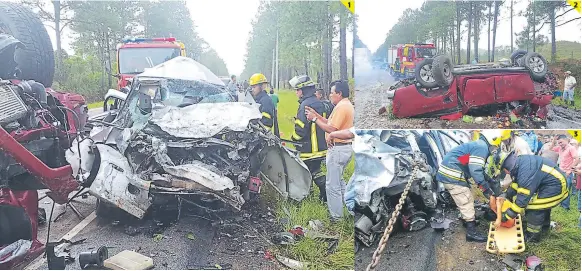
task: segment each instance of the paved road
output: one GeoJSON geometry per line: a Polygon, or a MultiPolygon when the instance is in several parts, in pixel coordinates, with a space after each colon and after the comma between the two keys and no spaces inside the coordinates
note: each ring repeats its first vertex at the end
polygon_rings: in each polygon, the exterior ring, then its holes
{"type": "MultiPolygon", "coordinates": [[[[127,215],[110,218],[98,217],[81,230],[71,241],[86,239],[84,242],[70,247],[70,255],[77,259],[80,252],[91,251],[103,246],[107,246],[110,257],[124,250],[133,250],[154,260],[154,269],[186,270],[191,269],[215,269],[217,264],[226,269],[252,269],[275,270],[284,269],[276,262],[265,257],[265,253],[270,247],[268,233],[278,232],[272,212],[261,207],[239,213],[224,213],[219,219],[199,212],[187,211],[184,207],[179,220],[175,222],[175,212],[164,210],[161,219],[154,219],[150,212],[142,221],[127,215]]],[[[51,223],[51,241],[56,241],[83,220],[69,210],[59,221],[51,223]]],[[[95,198],[90,196],[75,205],[84,216],[91,214],[95,206],[95,198]]],[[[26,269],[49,269],[44,258],[40,257],[29,265],[26,269]]],[[[44,244],[48,225],[43,225],[39,230],[39,236],[44,244]]],[[[79,269],[79,262],[73,262],[66,265],[67,270],[79,269]]],[[[43,207],[50,211],[51,201],[47,199],[41,201],[43,207]]],[[[55,216],[65,207],[56,205],[55,216]]]]}
{"type": "Polygon", "coordinates": [[[94,108],[89,110],[88,115],[89,113],[89,117],[91,117],[98,114],[103,112],[103,108],[99,107],[98,108],[94,108]]]}

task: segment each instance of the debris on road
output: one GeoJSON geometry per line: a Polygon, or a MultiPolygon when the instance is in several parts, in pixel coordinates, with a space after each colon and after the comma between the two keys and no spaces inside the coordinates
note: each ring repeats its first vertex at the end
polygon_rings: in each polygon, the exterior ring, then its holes
{"type": "Polygon", "coordinates": [[[304,262],[302,262],[292,259],[278,255],[276,255],[276,259],[284,265],[288,267],[289,268],[297,270],[305,270],[308,265],[308,263],[304,262]]]}
{"type": "Polygon", "coordinates": [[[108,251],[107,247],[103,246],[101,246],[96,250],[85,252],[83,252],[79,253],[78,259],[81,269],[87,269],[90,267],[94,267],[103,268],[104,266],[104,261],[109,258],[108,257],[108,251]]]}
{"type": "Polygon", "coordinates": [[[103,261],[103,267],[116,270],[145,270],[150,269],[154,267],[153,259],[136,252],[128,250],[125,250],[103,261]]]}

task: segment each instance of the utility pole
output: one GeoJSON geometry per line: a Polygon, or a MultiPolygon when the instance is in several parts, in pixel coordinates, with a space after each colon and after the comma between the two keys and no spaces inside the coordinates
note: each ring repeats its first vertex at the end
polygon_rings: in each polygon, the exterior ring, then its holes
{"type": "Polygon", "coordinates": [[[279,89],[279,48],[279,32],[277,28],[276,37],[275,56],[275,81],[276,79],[275,88],[278,89],[279,89]]]}
{"type": "Polygon", "coordinates": [[[272,58],[272,65],[271,80],[272,85],[276,88],[276,81],[274,82],[272,81],[276,80],[275,77],[275,69],[276,63],[275,65],[276,60],[275,53],[275,49],[273,49],[272,58]]]}

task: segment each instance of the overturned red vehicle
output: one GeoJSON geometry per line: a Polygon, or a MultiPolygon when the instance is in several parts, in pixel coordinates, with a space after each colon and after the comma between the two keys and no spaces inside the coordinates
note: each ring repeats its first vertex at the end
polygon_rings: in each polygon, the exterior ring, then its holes
{"type": "Polygon", "coordinates": [[[71,142],[82,130],[87,119],[87,110],[85,99],[79,95],[54,91],[41,83],[50,84],[54,73],[52,47],[47,50],[41,46],[51,43],[42,23],[28,10],[16,3],[0,2],[0,270],[21,268],[28,262],[44,252],[44,245],[38,239],[38,190],[48,189],[47,195],[56,203],[63,204],[67,202],[69,193],[78,188],[79,184],[72,175],[72,169],[64,157],[65,150],[71,147],[71,142]],[[34,59],[34,66],[27,62],[34,59]],[[36,35],[28,35],[31,31],[36,35]],[[12,20],[18,18],[26,20],[12,20]]]}
{"type": "Polygon", "coordinates": [[[394,91],[392,106],[394,116],[401,118],[410,117],[436,117],[460,112],[465,114],[471,111],[482,110],[488,111],[493,114],[502,109],[508,109],[518,114],[525,115],[534,115],[540,118],[545,118],[547,113],[547,105],[551,103],[553,95],[551,88],[544,85],[546,78],[553,76],[547,72],[547,62],[540,54],[517,51],[512,56],[512,63],[466,65],[453,67],[450,58],[444,55],[438,56],[434,59],[428,59],[420,63],[416,68],[420,70],[415,79],[402,80],[390,88],[394,91]]]}

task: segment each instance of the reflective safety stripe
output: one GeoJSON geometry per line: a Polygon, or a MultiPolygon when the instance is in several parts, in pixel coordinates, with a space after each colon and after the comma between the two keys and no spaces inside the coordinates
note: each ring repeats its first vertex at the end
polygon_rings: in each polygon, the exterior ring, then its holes
{"type": "Polygon", "coordinates": [[[513,218],[511,217],[506,213],[505,214],[505,218],[509,219],[508,220],[513,218]]]}
{"type": "Polygon", "coordinates": [[[524,195],[529,196],[531,192],[529,191],[531,190],[524,188],[520,187],[517,189],[517,193],[523,194],[524,195]]]}
{"type": "Polygon", "coordinates": [[[469,159],[469,164],[477,165],[480,166],[484,166],[485,164],[485,159],[481,157],[475,156],[470,156],[469,159]]]}
{"type": "Polygon", "coordinates": [[[325,150],[323,151],[321,151],[313,153],[302,153],[300,154],[300,158],[304,160],[307,159],[317,158],[321,157],[325,157],[327,153],[327,151],[325,150]]]}
{"type": "Polygon", "coordinates": [[[297,141],[302,139],[301,135],[300,137],[296,132],[293,132],[292,137],[293,140],[297,141]]]}
{"type": "Polygon", "coordinates": [[[567,197],[569,192],[566,185],[566,177],[554,168],[546,165],[542,165],[541,171],[547,173],[551,175],[560,181],[561,187],[561,194],[547,198],[540,199],[537,195],[533,197],[527,207],[527,209],[534,210],[550,209],[558,205],[561,201],[567,197]]]}
{"type": "Polygon", "coordinates": [[[311,144],[312,148],[311,149],[312,153],[316,153],[318,150],[318,145],[316,129],[316,125],[317,124],[313,123],[311,125],[311,144]]]}
{"type": "Polygon", "coordinates": [[[452,169],[447,167],[443,165],[441,165],[438,170],[438,174],[439,173],[446,177],[457,180],[461,181],[465,181],[463,177],[463,173],[457,170],[452,169]]]}
{"type": "Polygon", "coordinates": [[[512,188],[517,191],[519,187],[517,183],[513,182],[512,184],[511,182],[511,188],[512,188]]]}
{"type": "Polygon", "coordinates": [[[534,225],[528,224],[526,230],[533,233],[537,233],[541,231],[541,227],[540,226],[536,226],[534,225]]]}
{"type": "Polygon", "coordinates": [[[524,208],[520,207],[515,203],[512,203],[510,208],[515,212],[518,213],[522,213],[524,210],[524,208]]]}
{"type": "Polygon", "coordinates": [[[305,125],[304,122],[300,121],[302,120],[296,119],[295,120],[295,125],[296,123],[299,127],[304,128],[305,125]]]}
{"type": "Polygon", "coordinates": [[[262,112],[262,116],[267,117],[265,118],[271,119],[272,118],[270,114],[266,112],[262,112]]]}

